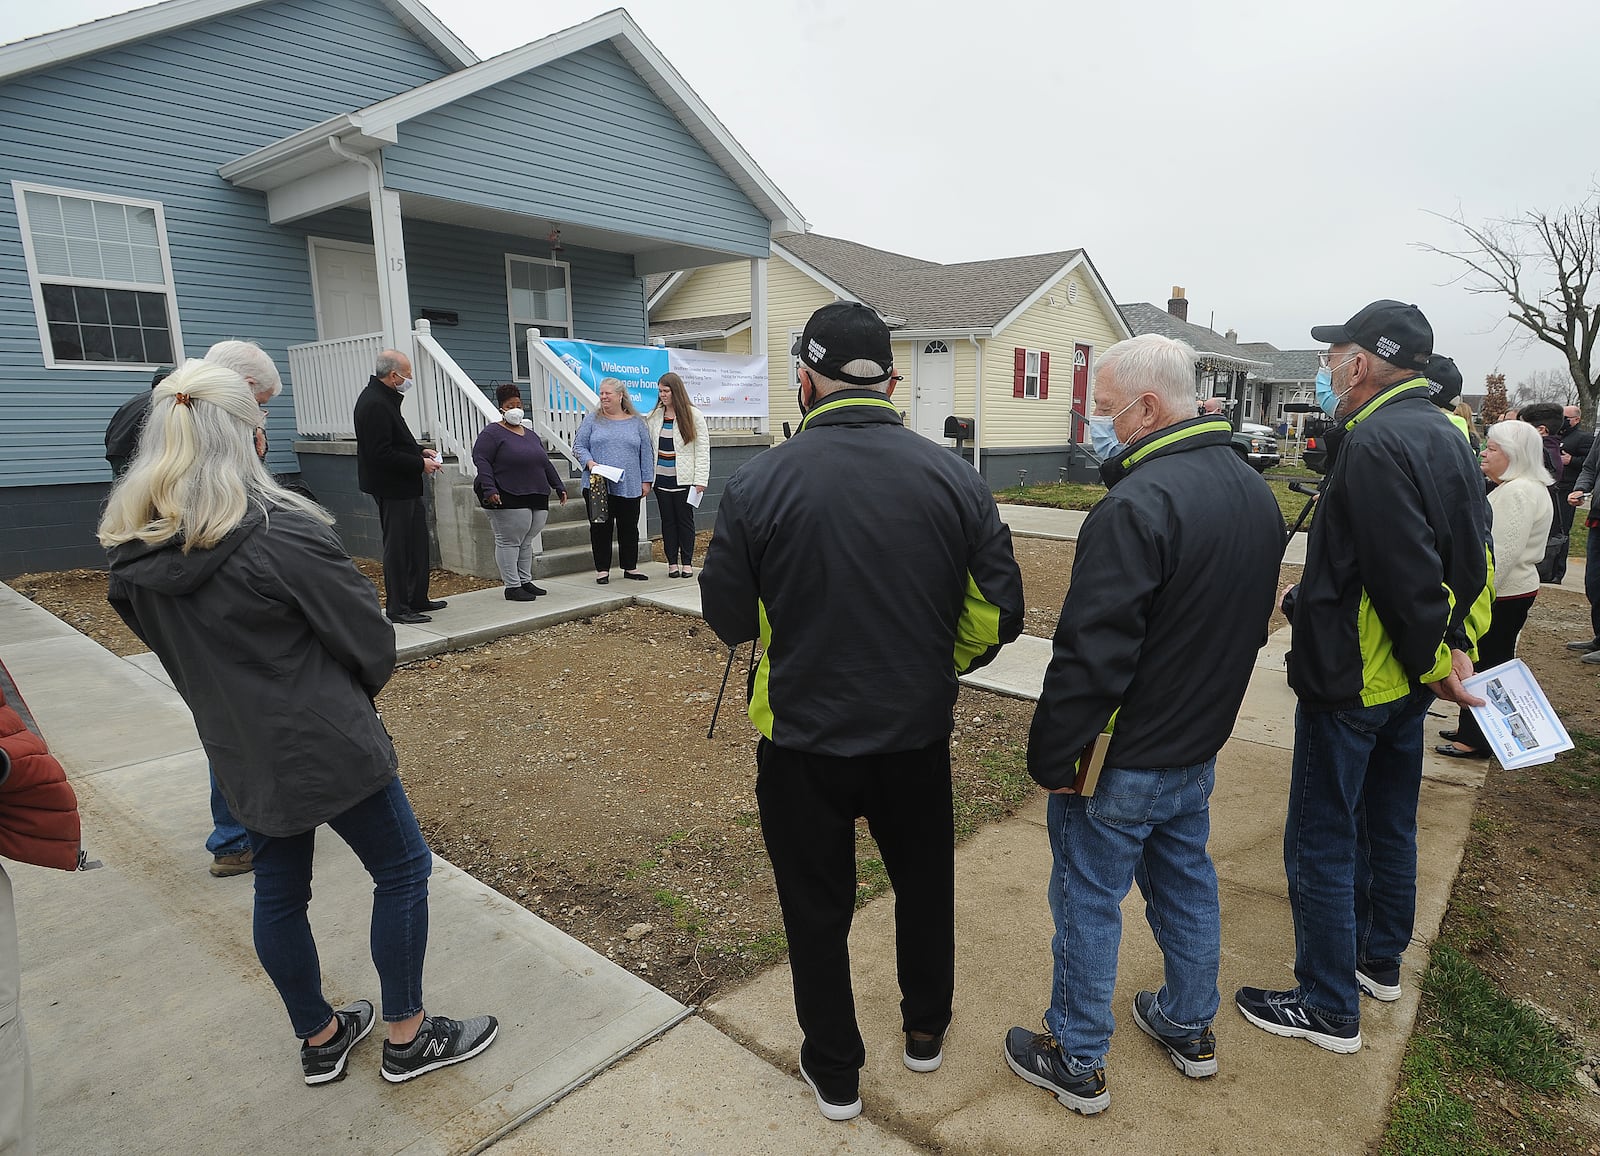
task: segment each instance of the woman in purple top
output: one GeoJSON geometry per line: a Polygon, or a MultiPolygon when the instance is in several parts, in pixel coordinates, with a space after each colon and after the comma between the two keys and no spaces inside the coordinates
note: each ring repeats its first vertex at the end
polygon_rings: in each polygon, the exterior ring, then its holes
{"type": "Polygon", "coordinates": [[[612,557],[613,525],[625,578],[642,581],[648,577],[636,569],[638,562],[640,508],[643,496],[649,495],[655,475],[655,450],[648,428],[630,401],[625,384],[615,378],[605,378],[599,386],[599,409],[585,417],[574,440],[574,457],[583,464],[585,499],[590,501],[591,471],[598,464],[622,470],[622,480],[608,484],[606,516],[597,523],[591,503],[590,534],[598,584],[608,584],[612,557]]]}
{"type": "Polygon", "coordinates": [[[568,496],[560,475],[550,460],[540,439],[524,427],[520,393],[515,384],[501,384],[495,392],[502,419],[485,427],[474,444],[473,458],[485,507],[495,538],[495,555],[508,601],[530,601],[547,592],[532,583],[533,542],[547,523],[549,494],[554,490],[564,505],[568,496]]]}

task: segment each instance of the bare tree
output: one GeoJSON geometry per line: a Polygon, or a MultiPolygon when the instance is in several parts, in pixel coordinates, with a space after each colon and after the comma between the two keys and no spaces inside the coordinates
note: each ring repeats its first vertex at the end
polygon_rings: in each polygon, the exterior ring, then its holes
{"type": "Polygon", "coordinates": [[[1535,210],[1511,219],[1494,219],[1477,226],[1460,217],[1435,214],[1460,229],[1471,244],[1457,251],[1423,244],[1422,248],[1448,257],[1465,266],[1458,279],[1469,292],[1501,295],[1509,300],[1508,318],[1527,331],[1527,336],[1563,352],[1585,422],[1593,424],[1600,383],[1596,376],[1595,348],[1600,329],[1600,193],[1598,186],[1580,203],[1550,212],[1535,210]]]}
{"type": "Polygon", "coordinates": [[[1564,406],[1578,403],[1578,391],[1570,373],[1559,368],[1530,371],[1518,384],[1512,396],[1513,404],[1519,407],[1538,402],[1554,402],[1564,406]]]}

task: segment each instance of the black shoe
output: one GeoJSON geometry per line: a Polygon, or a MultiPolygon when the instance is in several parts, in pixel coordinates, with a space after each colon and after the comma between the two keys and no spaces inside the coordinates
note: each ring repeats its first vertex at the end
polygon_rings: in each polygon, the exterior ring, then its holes
{"type": "Polygon", "coordinates": [[[928,1033],[906,1032],[903,1059],[905,1067],[913,1072],[926,1073],[938,1070],[942,1063],[942,1049],[945,1033],[941,1032],[926,1039],[917,1038],[928,1033]]]}
{"type": "Polygon", "coordinates": [[[1456,741],[1459,737],[1459,730],[1440,731],[1440,737],[1445,740],[1450,741],[1456,741]]]}
{"type": "Polygon", "coordinates": [[[1247,1020],[1266,1031],[1280,1036],[1306,1039],[1320,1047],[1337,1053],[1348,1054],[1359,1051],[1362,1043],[1358,1023],[1338,1024],[1325,1019],[1320,1013],[1302,1003],[1297,991],[1275,991],[1245,987],[1236,992],[1236,1005],[1247,1020]]]}
{"type": "Polygon", "coordinates": [[[536,596],[543,596],[548,594],[548,591],[530,582],[520,584],[522,589],[530,592],[536,596]]]}
{"type": "Polygon", "coordinates": [[[1451,743],[1438,744],[1434,749],[1435,753],[1452,758],[1471,760],[1483,760],[1490,758],[1490,751],[1475,749],[1463,750],[1451,743]]]}
{"type": "Polygon", "coordinates": [[[430,615],[409,611],[388,614],[387,616],[391,622],[401,624],[420,624],[433,621],[430,615]]]}
{"type": "Polygon", "coordinates": [[[436,611],[446,608],[448,604],[446,600],[431,600],[423,602],[419,607],[420,611],[436,611]]]}
{"type": "Polygon", "coordinates": [[[504,588],[504,596],[507,601],[532,602],[538,597],[524,586],[504,588]]]}
{"type": "Polygon", "coordinates": [[[596,577],[596,583],[600,585],[605,585],[609,583],[609,574],[596,577]]]}
{"type": "Polygon", "coordinates": [[[1384,1002],[1391,1002],[1399,999],[1402,993],[1400,969],[1399,965],[1381,965],[1359,960],[1356,969],[1356,977],[1359,988],[1370,996],[1384,1002]]]}
{"type": "Polygon", "coordinates": [[[390,1083],[404,1082],[431,1071],[473,1058],[490,1046],[496,1037],[498,1024],[494,1016],[479,1016],[462,1022],[440,1016],[424,1017],[416,1036],[410,1044],[398,1047],[386,1040],[383,1047],[382,1076],[390,1083]]]}
{"type": "Polygon", "coordinates": [[[1103,1067],[1098,1067],[1082,1076],[1073,1076],[1066,1067],[1059,1045],[1049,1032],[1035,1034],[1022,1027],[1013,1027],[1006,1036],[1004,1048],[1006,1062],[1015,1073],[1029,1083],[1052,1092],[1063,1106],[1085,1115],[1098,1114],[1110,1105],[1103,1067]]]}
{"type": "Polygon", "coordinates": [[[623,574],[624,578],[631,580],[644,581],[649,581],[649,576],[643,573],[625,570],[623,574]]]}
{"type": "Polygon", "coordinates": [[[862,1104],[858,1093],[848,1097],[835,1089],[826,1094],[812,1078],[806,1069],[802,1058],[799,1063],[800,1076],[813,1092],[822,1116],[831,1121],[846,1121],[855,1118],[861,1114],[862,1104]]]}
{"type": "Polygon", "coordinates": [[[1600,651],[1600,638],[1591,637],[1587,639],[1571,641],[1565,644],[1565,648],[1570,651],[1587,653],[1593,651],[1600,651]]]}
{"type": "Polygon", "coordinates": [[[1148,1022],[1156,1000],[1156,993],[1140,990],[1133,999],[1133,1013],[1136,1024],[1144,1032],[1163,1046],[1177,1068],[1187,1077],[1202,1078],[1215,1075],[1218,1069],[1215,1053],[1215,1037],[1210,1027],[1194,1037],[1172,1037],[1159,1032],[1148,1022]]]}
{"type": "Polygon", "coordinates": [[[369,1001],[359,1000],[334,1013],[340,1028],[327,1043],[317,1046],[302,1042],[301,1057],[305,1083],[312,1086],[339,1081],[344,1077],[349,1051],[370,1033],[374,1018],[374,1007],[369,1001]]]}

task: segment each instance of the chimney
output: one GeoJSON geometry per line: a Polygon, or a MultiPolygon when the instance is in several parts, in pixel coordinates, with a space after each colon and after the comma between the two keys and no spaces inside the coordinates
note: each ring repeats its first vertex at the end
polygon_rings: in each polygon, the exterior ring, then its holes
{"type": "Polygon", "coordinates": [[[1180,320],[1187,321],[1188,302],[1185,298],[1185,289],[1180,286],[1173,286],[1172,295],[1167,304],[1168,313],[1180,320]]]}
{"type": "Polygon", "coordinates": [[[1236,330],[1230,327],[1225,333],[1224,336],[1227,341],[1231,343],[1237,343],[1237,339],[1238,335],[1236,330]]]}

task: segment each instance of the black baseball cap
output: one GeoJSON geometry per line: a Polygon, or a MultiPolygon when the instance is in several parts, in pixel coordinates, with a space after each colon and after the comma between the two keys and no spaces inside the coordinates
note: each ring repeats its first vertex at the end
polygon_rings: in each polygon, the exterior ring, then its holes
{"type": "Polygon", "coordinates": [[[1430,400],[1442,408],[1450,408],[1462,390],[1463,379],[1459,369],[1453,359],[1436,354],[1430,358],[1423,375],[1429,380],[1430,400]]]}
{"type": "Polygon", "coordinates": [[[894,371],[890,330],[874,310],[859,302],[835,302],[819,309],[812,315],[790,352],[801,360],[806,367],[831,380],[862,386],[876,385],[889,379],[894,371]],[[875,376],[861,377],[844,372],[842,367],[855,360],[868,360],[882,367],[884,372],[875,376]]]}
{"type": "Polygon", "coordinates": [[[1422,372],[1426,367],[1433,350],[1433,330],[1417,306],[1388,299],[1373,301],[1341,325],[1314,326],[1310,332],[1314,341],[1331,345],[1355,344],[1398,367],[1422,372]]]}

